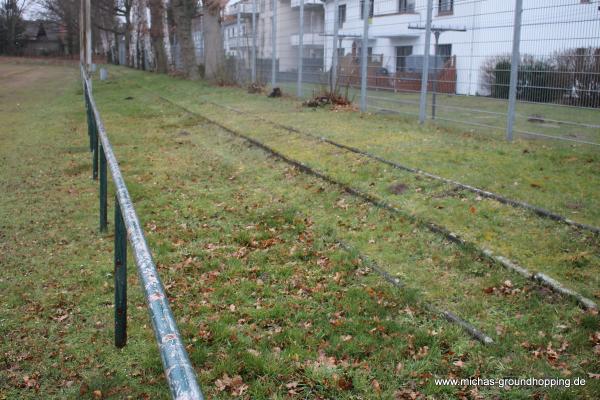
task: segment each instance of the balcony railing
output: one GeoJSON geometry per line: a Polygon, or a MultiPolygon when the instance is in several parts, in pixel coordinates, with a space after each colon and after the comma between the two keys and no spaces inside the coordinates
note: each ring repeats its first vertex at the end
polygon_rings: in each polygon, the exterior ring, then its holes
{"type": "MultiPolygon", "coordinates": [[[[304,0],[304,5],[306,8],[309,7],[321,6],[321,8],[324,4],[324,2],[320,0],[304,0]]],[[[300,0],[291,0],[291,7],[294,8],[299,8],[300,6],[300,0]]]]}
{"type": "MultiPolygon", "coordinates": [[[[322,33],[304,33],[303,38],[303,46],[323,47],[325,42],[325,38],[322,33]]],[[[290,41],[292,46],[299,46],[299,42],[300,34],[292,34],[290,37],[290,41]]]]}
{"type": "MultiPolygon", "coordinates": [[[[251,16],[253,12],[254,5],[250,2],[251,3],[238,3],[233,5],[230,9],[229,15],[237,15],[238,11],[243,16],[251,16]]],[[[259,14],[260,12],[260,4],[257,0],[256,7],[256,13],[259,14]]]]}

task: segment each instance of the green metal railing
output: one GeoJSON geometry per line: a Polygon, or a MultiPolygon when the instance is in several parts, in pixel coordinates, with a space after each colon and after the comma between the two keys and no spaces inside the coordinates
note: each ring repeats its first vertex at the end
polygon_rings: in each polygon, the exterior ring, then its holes
{"type": "Polygon", "coordinates": [[[92,87],[90,79],[82,66],[81,71],[87,118],[90,151],[92,152],[92,175],[94,180],[99,179],[99,224],[101,232],[107,232],[107,170],[110,169],[116,192],[115,201],[114,227],[115,231],[114,246],[115,312],[115,345],[119,348],[125,347],[127,340],[127,238],[131,245],[141,285],[144,291],[156,339],[158,343],[165,374],[173,399],[182,400],[199,400],[204,398],[197,381],[196,375],[183,344],[174,318],[132,202],[92,95],[92,87]]]}

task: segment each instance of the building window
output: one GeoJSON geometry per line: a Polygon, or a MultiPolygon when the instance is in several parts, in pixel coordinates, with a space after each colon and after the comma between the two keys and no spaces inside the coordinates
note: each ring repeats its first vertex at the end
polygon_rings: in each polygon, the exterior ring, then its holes
{"type": "Polygon", "coordinates": [[[454,1],[452,0],[438,0],[438,15],[451,14],[453,13],[453,9],[454,1]]]}
{"type": "Polygon", "coordinates": [[[451,59],[452,55],[452,45],[450,44],[442,44],[437,46],[437,52],[438,58],[439,56],[441,60],[443,65],[444,65],[451,59]]]}
{"type": "Polygon", "coordinates": [[[344,57],[345,53],[345,49],[342,47],[341,47],[337,49],[338,55],[338,57],[344,57]]]}
{"type": "MultiPolygon", "coordinates": [[[[373,57],[373,49],[372,47],[368,47],[367,50],[367,59],[369,63],[373,62],[374,58],[373,57]]],[[[357,63],[360,63],[360,59],[362,56],[362,47],[357,47],[357,51],[356,55],[357,63]]]]}
{"type": "Polygon", "coordinates": [[[396,49],[396,71],[399,72],[405,72],[407,69],[407,65],[406,60],[408,56],[412,55],[413,46],[397,46],[396,49]]]}
{"type": "Polygon", "coordinates": [[[338,24],[341,28],[346,20],[346,6],[345,4],[343,5],[339,5],[338,10],[338,24]]]}
{"type": "Polygon", "coordinates": [[[413,0],[399,0],[399,13],[413,13],[415,9],[415,1],[413,0]]]}
{"type": "MultiPolygon", "coordinates": [[[[371,56],[372,58],[373,49],[372,47],[368,47],[367,50],[367,54],[370,60],[371,56]]],[[[357,54],[356,52],[357,57],[361,57],[362,55],[362,48],[363,47],[359,46],[357,48],[357,54]]]]}
{"type": "MultiPolygon", "coordinates": [[[[374,14],[374,0],[370,0],[369,3],[369,18],[372,18],[374,14]]],[[[364,19],[364,0],[361,0],[360,5],[360,18],[363,19],[364,19]]]]}

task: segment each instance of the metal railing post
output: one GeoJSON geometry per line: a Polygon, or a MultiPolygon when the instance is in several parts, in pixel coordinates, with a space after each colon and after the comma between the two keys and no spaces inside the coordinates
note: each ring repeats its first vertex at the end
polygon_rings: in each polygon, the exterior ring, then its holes
{"type": "Polygon", "coordinates": [[[514,26],[513,33],[513,44],[511,60],[510,82],[509,91],[509,100],[507,117],[506,138],[509,142],[513,140],[513,133],[514,127],[518,77],[518,72],[520,64],[520,50],[521,30],[522,12],[523,0],[516,0],[515,3],[514,26]]]}
{"type": "Polygon", "coordinates": [[[273,89],[276,85],[277,73],[277,48],[276,43],[277,21],[277,4],[278,0],[272,0],[272,58],[271,85],[273,89]]]}
{"type": "Polygon", "coordinates": [[[368,67],[368,32],[369,28],[370,8],[370,0],[363,0],[363,32],[361,54],[361,81],[360,104],[360,109],[362,113],[367,111],[367,97],[366,93],[367,89],[368,67]]]}
{"type": "Polygon", "coordinates": [[[88,88],[87,84],[84,84],[84,88],[85,94],[84,92],[86,107],[86,116],[88,128],[89,147],[89,151],[92,152],[93,150],[92,126],[92,123],[93,117],[90,105],[89,95],[88,88]]]}
{"type": "Polygon", "coordinates": [[[429,60],[431,40],[431,32],[433,8],[433,0],[428,0],[427,5],[427,12],[425,40],[423,56],[423,63],[421,81],[420,106],[419,107],[419,121],[422,125],[426,120],[428,83],[429,71],[429,60]]]}
{"type": "Polygon", "coordinates": [[[188,356],[155,265],[134,207],[98,110],[92,95],[88,76],[81,64],[85,101],[90,111],[88,117],[93,120],[98,144],[96,152],[100,154],[101,194],[101,226],[103,209],[103,196],[106,192],[105,177],[110,170],[115,189],[115,236],[114,240],[115,320],[115,346],[122,347],[127,344],[127,241],[131,244],[140,283],[144,293],[158,346],[167,382],[173,399],[203,400],[204,396],[198,384],[195,372],[188,356]]]}
{"type": "Polygon", "coordinates": [[[120,348],[125,347],[127,340],[127,234],[117,195],[115,197],[115,204],[114,227],[115,231],[114,248],[114,273],[115,295],[115,317],[115,347],[120,348]]]}
{"type": "Polygon", "coordinates": [[[298,68],[297,81],[297,97],[302,97],[303,93],[302,88],[303,62],[303,58],[304,50],[303,52],[304,26],[304,0],[300,0],[299,25],[298,51],[298,63],[297,70],[298,68]]]}
{"type": "Polygon", "coordinates": [[[106,158],[103,147],[100,143],[99,147],[100,167],[99,198],[99,218],[100,232],[106,232],[108,223],[107,222],[107,167],[106,158]]]}
{"type": "Polygon", "coordinates": [[[93,118],[92,119],[92,141],[93,145],[92,162],[92,178],[95,180],[99,179],[98,178],[98,145],[99,145],[97,128],[93,118]]]}

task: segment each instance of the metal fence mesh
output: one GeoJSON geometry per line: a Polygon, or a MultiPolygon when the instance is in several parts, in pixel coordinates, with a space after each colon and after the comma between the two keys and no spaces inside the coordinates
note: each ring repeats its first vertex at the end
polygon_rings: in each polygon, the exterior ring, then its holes
{"type": "Polygon", "coordinates": [[[223,36],[228,68],[238,83],[245,85],[255,82],[263,85],[280,87],[284,92],[306,98],[333,91],[346,95],[365,111],[401,114],[409,117],[432,120],[464,130],[499,136],[555,139],[600,145],[600,122],[598,116],[600,104],[600,2],[576,0],[372,0],[366,4],[361,0],[243,0],[227,6],[223,19],[223,36]]]}

